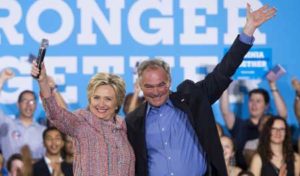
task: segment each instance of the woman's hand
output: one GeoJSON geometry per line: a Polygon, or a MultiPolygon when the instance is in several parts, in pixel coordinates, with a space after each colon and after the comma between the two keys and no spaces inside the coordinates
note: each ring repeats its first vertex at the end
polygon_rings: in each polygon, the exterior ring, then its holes
{"type": "Polygon", "coordinates": [[[42,62],[41,71],[38,67],[36,60],[35,59],[32,63],[31,75],[35,78],[37,78],[38,81],[41,82],[47,81],[47,78],[46,71],[44,63],[43,64],[42,62]]]}
{"type": "Polygon", "coordinates": [[[51,91],[49,86],[47,77],[46,70],[44,63],[42,63],[41,69],[39,69],[36,61],[34,60],[32,63],[31,75],[38,80],[41,93],[41,96],[45,98],[47,98],[51,96],[51,91]]]}

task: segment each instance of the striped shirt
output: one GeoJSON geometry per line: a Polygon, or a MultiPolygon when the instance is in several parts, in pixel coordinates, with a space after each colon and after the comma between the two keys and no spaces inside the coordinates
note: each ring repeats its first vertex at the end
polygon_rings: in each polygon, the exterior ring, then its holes
{"type": "Polygon", "coordinates": [[[135,159],[133,150],[127,138],[127,131],[125,123],[118,115],[115,122],[102,120],[93,115],[90,111],[84,109],[80,109],[72,113],[58,106],[53,95],[50,97],[45,99],[47,116],[53,125],[63,132],[73,137],[75,141],[75,148],[73,168],[74,168],[74,175],[77,176],[134,176],[135,159]]]}

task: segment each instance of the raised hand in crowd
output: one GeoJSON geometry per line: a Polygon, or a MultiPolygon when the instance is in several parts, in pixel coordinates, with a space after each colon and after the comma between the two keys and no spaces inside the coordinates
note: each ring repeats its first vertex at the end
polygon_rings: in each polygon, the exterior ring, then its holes
{"type": "Polygon", "coordinates": [[[295,94],[294,108],[295,114],[298,119],[298,120],[300,124],[300,81],[298,79],[294,78],[292,80],[292,85],[295,91],[296,96],[295,94]]]}
{"type": "Polygon", "coordinates": [[[270,89],[272,93],[272,95],[274,99],[275,107],[276,105],[277,114],[282,117],[286,119],[287,117],[287,108],[285,103],[277,87],[276,82],[277,81],[270,81],[269,79],[269,83],[270,89]]]}
{"type": "Polygon", "coordinates": [[[137,81],[134,85],[134,91],[131,99],[129,103],[128,110],[127,114],[128,113],[131,112],[137,108],[137,106],[139,106],[142,102],[142,98],[140,97],[139,96],[141,90],[139,85],[137,81]]]}
{"type": "Polygon", "coordinates": [[[5,68],[0,74],[0,92],[2,89],[2,87],[5,82],[10,79],[14,77],[15,75],[12,69],[8,68],[5,68]]]}

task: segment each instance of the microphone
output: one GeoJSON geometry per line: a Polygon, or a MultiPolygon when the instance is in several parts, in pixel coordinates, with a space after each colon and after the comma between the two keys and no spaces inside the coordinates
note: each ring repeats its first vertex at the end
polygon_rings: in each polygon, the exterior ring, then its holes
{"type": "MultiPolygon", "coordinates": [[[[37,60],[36,60],[39,70],[41,70],[43,61],[46,53],[46,50],[49,45],[49,41],[46,39],[42,39],[38,54],[37,60]]],[[[40,73],[34,78],[38,79],[40,74],[40,73]]]]}

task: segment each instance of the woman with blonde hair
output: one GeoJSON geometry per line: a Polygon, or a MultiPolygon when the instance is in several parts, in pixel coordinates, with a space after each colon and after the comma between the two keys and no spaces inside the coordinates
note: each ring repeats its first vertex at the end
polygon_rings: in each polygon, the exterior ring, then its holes
{"type": "Polygon", "coordinates": [[[31,74],[35,77],[39,74],[38,82],[45,106],[47,116],[53,125],[66,134],[73,137],[75,150],[73,167],[74,175],[108,175],[129,176],[133,176],[135,172],[134,168],[135,162],[134,154],[132,148],[127,139],[127,130],[125,122],[117,115],[123,102],[125,94],[125,83],[119,76],[106,73],[99,73],[93,76],[88,84],[87,95],[89,104],[87,109],[79,109],[73,113],[59,106],[54,97],[48,84],[46,72],[44,64],[40,71],[39,69],[35,61],[32,63],[32,69],[31,74]]]}

